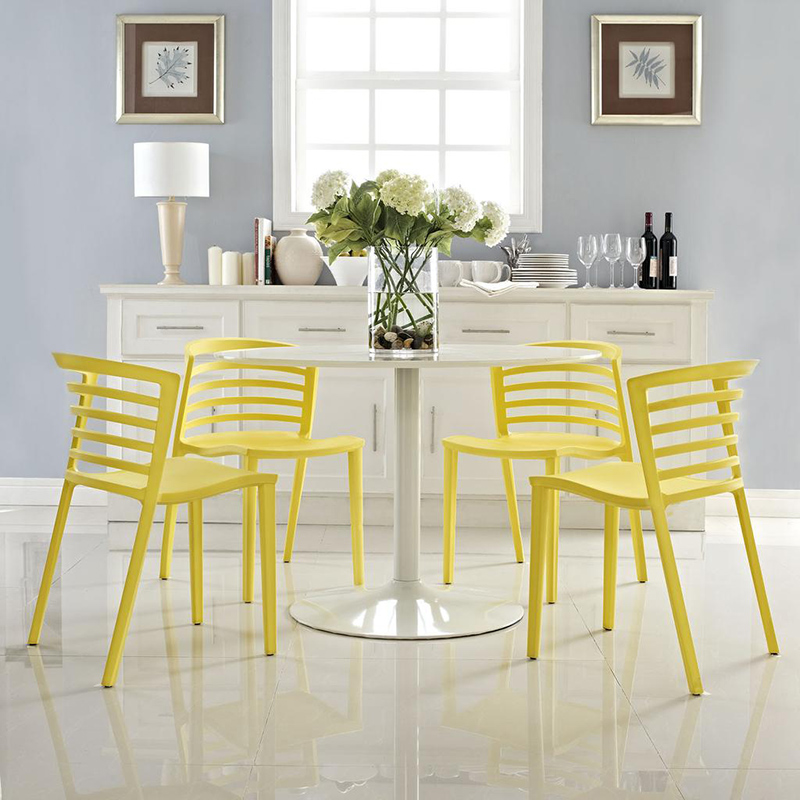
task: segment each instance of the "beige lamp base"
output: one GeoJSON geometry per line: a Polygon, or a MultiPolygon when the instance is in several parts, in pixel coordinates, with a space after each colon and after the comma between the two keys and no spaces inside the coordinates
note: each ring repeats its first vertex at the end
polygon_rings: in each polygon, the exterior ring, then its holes
{"type": "Polygon", "coordinates": [[[184,228],[187,203],[175,201],[171,199],[157,203],[158,210],[160,241],[162,257],[162,263],[164,267],[164,277],[158,286],[169,286],[186,285],[180,276],[180,269],[184,240],[184,228]]]}

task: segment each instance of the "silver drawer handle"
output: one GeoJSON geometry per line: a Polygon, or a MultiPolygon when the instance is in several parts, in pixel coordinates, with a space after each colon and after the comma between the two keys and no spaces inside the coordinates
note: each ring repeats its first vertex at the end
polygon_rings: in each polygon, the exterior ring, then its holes
{"type": "Polygon", "coordinates": [[[466,329],[462,329],[461,333],[482,334],[510,334],[510,329],[476,329],[468,328],[466,329]]]}
{"type": "Polygon", "coordinates": [[[302,332],[346,332],[347,328],[337,327],[326,328],[322,327],[299,327],[297,331],[302,332]]]}
{"type": "Polygon", "coordinates": [[[179,326],[171,325],[160,325],[155,327],[158,330],[184,330],[188,331],[193,330],[204,330],[204,326],[200,325],[179,326]]]}
{"type": "Polygon", "coordinates": [[[376,453],[378,448],[377,445],[378,419],[378,408],[377,404],[373,404],[373,436],[372,451],[376,453]]]}
{"type": "Polygon", "coordinates": [[[605,333],[608,335],[618,335],[641,336],[656,336],[655,332],[649,331],[629,331],[613,330],[609,330],[605,333]]]}
{"type": "Polygon", "coordinates": [[[436,408],[431,406],[431,430],[430,451],[432,454],[435,453],[436,436],[435,437],[436,417],[436,408]]]}

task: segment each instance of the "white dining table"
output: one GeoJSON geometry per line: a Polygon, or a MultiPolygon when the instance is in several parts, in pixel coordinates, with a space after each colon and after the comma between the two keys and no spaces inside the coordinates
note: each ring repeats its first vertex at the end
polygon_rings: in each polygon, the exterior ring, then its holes
{"type": "Polygon", "coordinates": [[[522,605],[468,587],[425,584],[420,577],[421,435],[420,373],[424,370],[456,369],[591,361],[599,356],[589,351],[519,345],[443,345],[436,355],[425,357],[372,356],[365,345],[339,345],[335,346],[299,346],[231,351],[218,355],[257,365],[293,365],[332,369],[336,368],[393,369],[395,377],[394,517],[393,522],[393,579],[379,588],[350,587],[310,593],[290,606],[290,615],[303,625],[328,632],[361,637],[391,639],[430,639],[469,636],[502,629],[517,623],[523,615],[522,605]]]}

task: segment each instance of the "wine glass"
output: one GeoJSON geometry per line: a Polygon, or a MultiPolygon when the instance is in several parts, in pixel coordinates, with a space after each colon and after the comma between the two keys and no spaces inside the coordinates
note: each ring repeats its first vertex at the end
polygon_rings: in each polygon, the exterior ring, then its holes
{"type": "Polygon", "coordinates": [[[646,244],[644,238],[640,237],[628,237],[626,240],[626,259],[631,265],[634,271],[632,289],[639,289],[639,270],[646,256],[646,244]]]}
{"type": "Polygon", "coordinates": [[[598,244],[595,235],[578,236],[577,249],[577,254],[579,259],[586,269],[586,281],[582,288],[586,289],[591,288],[591,269],[598,256],[598,244]]]}
{"type": "Polygon", "coordinates": [[[622,243],[620,233],[608,233],[603,235],[602,240],[602,253],[604,258],[608,261],[610,270],[610,279],[609,288],[616,287],[615,278],[615,265],[622,255],[622,243]]]}

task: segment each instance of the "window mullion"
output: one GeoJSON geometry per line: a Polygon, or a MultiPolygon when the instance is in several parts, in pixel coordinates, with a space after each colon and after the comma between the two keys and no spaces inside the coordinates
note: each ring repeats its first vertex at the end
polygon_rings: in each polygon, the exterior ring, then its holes
{"type": "Polygon", "coordinates": [[[440,190],[445,187],[445,155],[446,133],[446,87],[447,83],[446,76],[446,26],[447,16],[445,0],[441,0],[440,19],[440,56],[439,69],[441,76],[441,86],[439,90],[439,149],[438,182],[440,190]]]}

